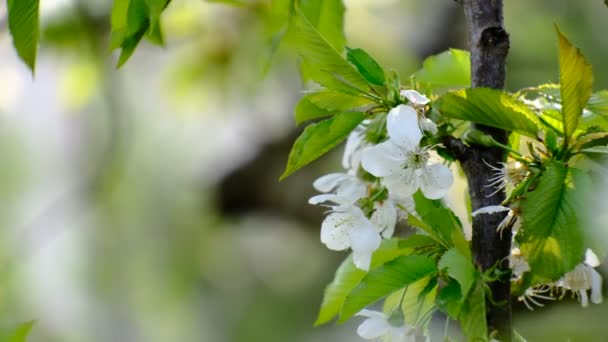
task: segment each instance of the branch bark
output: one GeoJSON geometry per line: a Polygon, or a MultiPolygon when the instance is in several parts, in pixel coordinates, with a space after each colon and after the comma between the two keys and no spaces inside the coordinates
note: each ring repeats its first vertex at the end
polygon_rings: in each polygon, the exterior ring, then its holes
{"type": "MultiPolygon", "coordinates": [[[[499,89],[504,88],[505,78],[506,59],[509,49],[509,37],[503,26],[503,0],[462,0],[470,36],[471,69],[472,87],[487,87],[499,89]]],[[[509,271],[507,258],[510,253],[511,243],[511,232],[504,231],[501,237],[497,232],[497,227],[504,217],[504,213],[489,215],[478,215],[473,220],[472,246],[475,263],[484,271],[496,266],[507,275],[490,284],[495,305],[488,300],[487,313],[488,332],[498,333],[495,337],[502,341],[508,341],[512,339],[509,271]]],[[[499,205],[505,198],[504,190],[494,193],[495,189],[487,186],[489,179],[494,175],[489,165],[499,167],[507,156],[502,149],[477,146],[461,147],[459,160],[468,180],[470,196],[473,210],[490,205],[499,205]]],[[[506,144],[509,132],[481,125],[475,125],[475,128],[493,136],[496,141],[506,144]]]]}

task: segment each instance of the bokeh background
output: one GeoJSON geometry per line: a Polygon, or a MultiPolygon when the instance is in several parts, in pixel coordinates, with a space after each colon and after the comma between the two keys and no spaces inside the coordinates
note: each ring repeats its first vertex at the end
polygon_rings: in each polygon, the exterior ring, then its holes
{"type": "MultiPolygon", "coordinates": [[[[42,38],[35,79],[17,58],[6,28],[6,3],[0,4],[0,268],[0,319],[1,325],[36,319],[31,342],[127,342],[356,341],[357,318],[349,324],[312,328],[323,289],[346,254],[328,251],[318,242],[322,210],[307,205],[313,179],[338,167],[340,150],[278,184],[278,179],[298,130],[292,121],[292,109],[303,89],[292,50],[282,46],[269,63],[271,35],[276,29],[266,0],[242,0],[231,6],[196,0],[174,0],[163,17],[167,46],[162,49],[144,42],[123,69],[115,70],[116,54],[108,51],[110,0],[41,0],[42,38]]],[[[608,88],[608,9],[601,0],[505,1],[505,22],[511,37],[507,86],[511,90],[559,79],[554,22],[583,50],[595,69],[597,89],[608,88]]],[[[462,8],[452,0],[346,0],[346,32],[350,46],[366,48],[386,67],[398,70],[404,80],[417,69],[424,58],[451,47],[467,48],[462,8]]],[[[557,304],[551,303],[531,314],[516,305],[516,329],[531,341],[599,341],[608,338],[605,304],[582,309],[576,301],[567,299],[557,304]]],[[[457,207],[464,199],[463,187],[457,187],[449,200],[457,207]]]]}

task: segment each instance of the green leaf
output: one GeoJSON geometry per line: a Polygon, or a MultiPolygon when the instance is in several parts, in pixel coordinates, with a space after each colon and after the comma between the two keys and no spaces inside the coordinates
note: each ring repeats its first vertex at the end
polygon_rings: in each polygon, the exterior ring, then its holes
{"type": "Polygon", "coordinates": [[[457,281],[450,279],[445,287],[442,288],[438,294],[436,304],[438,308],[447,314],[454,319],[458,319],[459,313],[461,308],[463,304],[464,298],[461,291],[459,283],[457,281]]]}
{"type": "Polygon", "coordinates": [[[587,103],[592,93],[593,79],[592,68],[578,48],[574,47],[556,26],[556,30],[558,35],[559,45],[560,83],[560,89],[562,104],[563,126],[567,142],[578,126],[579,119],[582,115],[583,109],[587,103]]]}
{"type": "Polygon", "coordinates": [[[344,16],[345,8],[342,0],[300,0],[298,3],[300,9],[307,19],[323,38],[337,51],[343,51],[346,41],[344,30],[344,16]]]}
{"type": "Polygon", "coordinates": [[[447,272],[449,276],[457,281],[460,285],[461,292],[464,297],[468,296],[469,291],[472,287],[477,277],[477,272],[470,259],[463,256],[457,249],[453,248],[444,253],[438,264],[439,269],[447,268],[447,272]]]}
{"type": "Polygon", "coordinates": [[[423,328],[427,326],[430,321],[433,312],[435,308],[435,301],[437,294],[437,281],[436,277],[426,277],[411,284],[406,287],[401,306],[405,319],[406,324],[423,328]]]}
{"type": "Polygon", "coordinates": [[[29,321],[17,325],[8,329],[0,329],[0,341],[5,342],[26,342],[29,334],[35,323],[35,321],[29,321]]]}
{"type": "MultiPolygon", "coordinates": [[[[336,272],[334,279],[325,289],[323,300],[315,325],[316,326],[329,322],[339,313],[346,297],[351,291],[365,277],[366,272],[357,268],[353,263],[351,255],[340,265],[336,272]]],[[[403,251],[398,248],[396,240],[385,240],[379,249],[373,253],[370,269],[372,270],[404,253],[403,251]]]]}
{"type": "Polygon", "coordinates": [[[521,133],[531,137],[536,138],[539,131],[540,125],[539,119],[533,111],[526,105],[503,91],[486,88],[475,88],[473,89],[460,90],[448,93],[440,97],[435,103],[435,107],[445,116],[451,118],[470,121],[481,124],[498,128],[521,133]]]}
{"type": "Polygon", "coordinates": [[[347,62],[325,38],[321,36],[318,30],[312,25],[301,11],[296,8],[289,30],[289,34],[296,43],[296,49],[302,58],[306,75],[308,77],[326,88],[354,94],[367,92],[369,87],[366,81],[352,65],[347,62]]]}
{"type": "Polygon", "coordinates": [[[362,111],[366,109],[375,102],[367,98],[337,91],[329,90],[323,90],[321,91],[307,94],[298,103],[295,110],[295,120],[297,124],[310,120],[319,118],[329,116],[337,112],[352,111],[362,111]]]}
{"type": "Polygon", "coordinates": [[[486,311],[484,287],[483,283],[480,278],[476,283],[471,292],[463,304],[459,313],[459,320],[464,334],[468,339],[470,341],[486,341],[487,339],[486,311]]]}
{"type": "Polygon", "coordinates": [[[350,293],[346,298],[340,314],[340,321],[344,322],[365,307],[390,294],[408,285],[433,274],[437,271],[434,261],[430,258],[418,255],[408,255],[398,257],[369,272],[363,279],[350,293]]]}
{"type": "Polygon", "coordinates": [[[409,223],[425,231],[439,243],[447,249],[454,247],[467,258],[471,260],[471,255],[468,243],[462,230],[462,225],[458,217],[439,200],[432,200],[425,198],[422,193],[419,191],[413,196],[416,204],[416,211],[421,219],[418,219],[412,216],[412,219],[408,219],[409,223]]]}
{"type": "Polygon", "coordinates": [[[423,88],[434,91],[445,91],[451,89],[465,88],[469,86],[471,82],[470,77],[470,55],[468,51],[455,49],[451,49],[436,55],[426,58],[421,69],[413,74],[417,82],[419,82],[423,88]]]}
{"type": "Polygon", "coordinates": [[[437,242],[431,237],[426,235],[420,234],[414,234],[405,239],[399,240],[399,248],[404,249],[413,249],[430,246],[437,245],[437,242]]]}
{"type": "Polygon", "coordinates": [[[354,128],[365,119],[365,114],[360,112],[342,112],[326,120],[307,126],[303,133],[296,140],[289,155],[286,169],[279,179],[282,180],[294,172],[318,158],[329,151],[345,139],[354,128]]]}
{"type": "Polygon", "coordinates": [[[39,20],[39,0],[7,0],[8,10],[8,26],[13,39],[13,43],[20,57],[34,74],[35,68],[38,42],[40,33],[39,20]]]}
{"type": "Polygon", "coordinates": [[[584,197],[588,181],[585,174],[581,171],[571,168],[558,161],[551,161],[547,166],[546,171],[540,176],[540,180],[536,188],[525,196],[520,205],[523,222],[523,228],[519,236],[520,250],[530,265],[532,273],[548,280],[555,280],[573,268],[582,261],[584,251],[583,236],[579,226],[579,211],[582,207],[580,202],[584,197]]]}
{"type": "Polygon", "coordinates": [[[360,74],[369,82],[374,85],[383,86],[386,82],[386,77],[385,72],[378,62],[375,61],[367,52],[362,49],[351,49],[347,48],[347,60],[354,65],[355,65],[360,74]]]}

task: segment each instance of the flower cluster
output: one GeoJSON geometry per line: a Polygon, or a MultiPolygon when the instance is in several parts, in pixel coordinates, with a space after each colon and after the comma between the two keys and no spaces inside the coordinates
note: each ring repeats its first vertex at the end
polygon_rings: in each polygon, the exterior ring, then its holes
{"type": "Polygon", "coordinates": [[[424,116],[424,107],[430,100],[413,90],[405,90],[401,94],[410,105],[401,104],[391,109],[386,116],[386,130],[388,139],[378,144],[372,144],[366,140],[366,131],[370,121],[365,121],[351,133],[347,141],[342,162],[345,172],[333,173],[318,178],[313,184],[314,188],[323,194],[312,197],[308,203],[315,205],[324,205],[330,208],[329,213],[324,220],[321,227],[321,240],[330,250],[352,250],[354,265],[363,270],[369,270],[373,252],[380,246],[382,238],[392,238],[397,221],[403,210],[413,214],[415,208],[412,196],[418,189],[428,199],[439,199],[446,195],[453,182],[453,177],[449,168],[437,161],[433,155],[432,147],[420,145],[424,131],[433,134],[437,132],[437,127],[434,122],[424,116]],[[360,176],[361,172],[370,176],[364,179],[360,176]]]}

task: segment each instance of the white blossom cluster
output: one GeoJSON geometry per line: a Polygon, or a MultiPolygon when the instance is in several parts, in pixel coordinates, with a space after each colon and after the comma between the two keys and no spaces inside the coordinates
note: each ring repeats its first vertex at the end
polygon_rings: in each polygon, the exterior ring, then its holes
{"type": "MultiPolygon", "coordinates": [[[[329,213],[321,224],[321,242],[330,249],[339,251],[351,248],[353,255],[353,263],[358,268],[368,272],[373,252],[379,248],[382,239],[392,238],[399,217],[408,213],[415,214],[415,205],[412,196],[419,190],[428,199],[439,199],[445,196],[453,183],[453,175],[448,167],[440,163],[429,146],[421,146],[421,141],[425,132],[432,134],[437,133],[437,127],[434,122],[424,116],[424,107],[430,100],[413,90],[404,90],[400,94],[409,104],[401,104],[391,109],[386,118],[386,128],[388,139],[378,144],[372,144],[366,140],[366,130],[370,122],[366,121],[351,133],[347,140],[342,162],[344,172],[327,174],[317,179],[313,184],[314,188],[323,194],[310,198],[309,203],[315,205],[323,205],[330,208],[329,213]],[[360,168],[372,176],[373,182],[360,177],[360,168]],[[369,208],[362,208],[361,199],[367,200],[369,208]]],[[[415,336],[412,329],[403,325],[393,326],[384,313],[367,310],[363,310],[358,314],[369,318],[362,323],[357,332],[362,338],[389,342],[415,341],[415,336]]]]}

